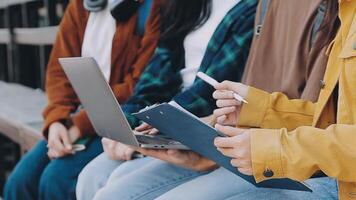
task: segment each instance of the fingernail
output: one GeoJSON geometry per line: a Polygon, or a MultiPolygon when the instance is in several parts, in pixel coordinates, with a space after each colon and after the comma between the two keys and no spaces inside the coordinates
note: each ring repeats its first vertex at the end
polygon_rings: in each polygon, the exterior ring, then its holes
{"type": "Polygon", "coordinates": [[[69,150],[73,149],[72,148],[72,146],[70,145],[66,145],[66,148],[69,150]]]}

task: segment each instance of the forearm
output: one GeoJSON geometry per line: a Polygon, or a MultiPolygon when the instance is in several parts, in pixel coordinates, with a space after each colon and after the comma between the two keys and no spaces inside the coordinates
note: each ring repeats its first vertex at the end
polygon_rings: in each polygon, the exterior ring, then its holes
{"type": "Polygon", "coordinates": [[[272,129],[285,127],[288,130],[292,130],[300,126],[304,126],[311,125],[313,120],[314,112],[314,104],[311,102],[299,99],[293,100],[288,99],[288,97],[282,93],[275,92],[271,94],[261,90],[251,87],[250,86],[247,98],[248,104],[244,104],[242,107],[237,125],[240,126],[246,127],[267,128],[272,129]]]}

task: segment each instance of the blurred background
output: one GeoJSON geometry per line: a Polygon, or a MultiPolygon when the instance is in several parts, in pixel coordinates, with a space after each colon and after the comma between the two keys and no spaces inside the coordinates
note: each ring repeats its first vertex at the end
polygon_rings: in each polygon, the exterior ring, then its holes
{"type": "Polygon", "coordinates": [[[46,98],[44,92],[45,71],[52,44],[55,38],[57,28],[69,0],[0,0],[0,194],[2,194],[3,185],[6,178],[17,162],[22,154],[29,150],[41,137],[41,133],[42,119],[41,114],[46,102],[46,98]]]}

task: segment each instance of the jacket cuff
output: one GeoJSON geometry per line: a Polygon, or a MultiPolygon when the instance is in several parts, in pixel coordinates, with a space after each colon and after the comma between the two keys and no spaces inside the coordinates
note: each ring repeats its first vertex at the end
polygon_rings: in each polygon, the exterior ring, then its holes
{"type": "Polygon", "coordinates": [[[50,125],[55,122],[59,122],[65,125],[66,123],[70,118],[70,110],[64,109],[55,109],[51,111],[44,113],[44,125],[42,129],[42,133],[45,139],[48,139],[48,133],[50,125]]]}
{"type": "Polygon", "coordinates": [[[270,103],[270,94],[267,92],[258,89],[253,87],[249,87],[249,89],[248,94],[246,99],[249,103],[243,105],[240,112],[239,119],[238,118],[237,126],[244,127],[261,127],[261,125],[263,121],[269,105],[270,103]]]}
{"type": "Polygon", "coordinates": [[[282,165],[281,152],[281,147],[282,147],[280,139],[281,137],[281,130],[263,129],[251,129],[251,150],[252,162],[253,174],[257,183],[270,179],[283,178],[285,173],[284,173],[282,165]]]}
{"type": "Polygon", "coordinates": [[[86,111],[83,110],[78,113],[72,116],[72,120],[73,124],[74,125],[79,128],[81,136],[91,135],[95,134],[95,130],[86,112],[86,111]]]}

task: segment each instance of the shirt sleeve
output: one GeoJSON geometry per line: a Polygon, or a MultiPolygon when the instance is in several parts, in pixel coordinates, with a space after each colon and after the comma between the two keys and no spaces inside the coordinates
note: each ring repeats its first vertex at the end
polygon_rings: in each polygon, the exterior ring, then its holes
{"type": "Polygon", "coordinates": [[[165,48],[159,47],[156,51],[149,65],[148,65],[137,83],[133,94],[128,100],[122,107],[127,119],[132,127],[136,127],[139,123],[139,120],[131,115],[132,113],[137,112],[143,108],[152,105],[156,103],[161,103],[170,101],[173,96],[180,91],[180,86],[182,82],[179,72],[179,68],[174,64],[172,56],[171,51],[165,48]]]}
{"type": "Polygon", "coordinates": [[[75,111],[79,105],[79,101],[61,66],[58,61],[58,58],[63,57],[73,57],[81,55],[81,37],[79,31],[82,27],[82,19],[86,17],[79,15],[84,13],[77,10],[81,5],[77,5],[79,1],[74,1],[69,4],[61,22],[57,36],[49,61],[46,74],[46,92],[48,99],[48,104],[43,112],[44,120],[44,125],[43,132],[45,137],[47,137],[48,127],[54,122],[64,122],[68,120],[71,113],[75,111]]]}
{"type": "Polygon", "coordinates": [[[277,92],[271,94],[262,90],[256,89],[258,88],[249,87],[249,91],[247,97],[248,104],[243,104],[239,117],[237,125],[243,127],[268,128],[270,129],[284,127],[288,130],[292,130],[300,126],[312,125],[313,119],[314,114],[315,104],[309,101],[297,99],[292,100],[288,99],[288,97],[282,93],[277,92]]]}
{"type": "MultiPolygon", "coordinates": [[[[111,85],[114,94],[120,103],[126,102],[127,100],[133,92],[135,86],[145,68],[148,64],[156,48],[159,39],[160,31],[160,14],[161,10],[160,1],[155,1],[152,8],[150,16],[148,20],[147,25],[145,29],[145,33],[141,41],[140,47],[137,54],[139,55],[136,60],[132,68],[134,70],[126,74],[123,82],[121,83],[111,85]]],[[[96,133],[88,117],[87,112],[83,110],[73,116],[72,119],[74,125],[78,127],[82,135],[87,135],[96,133]]]]}

